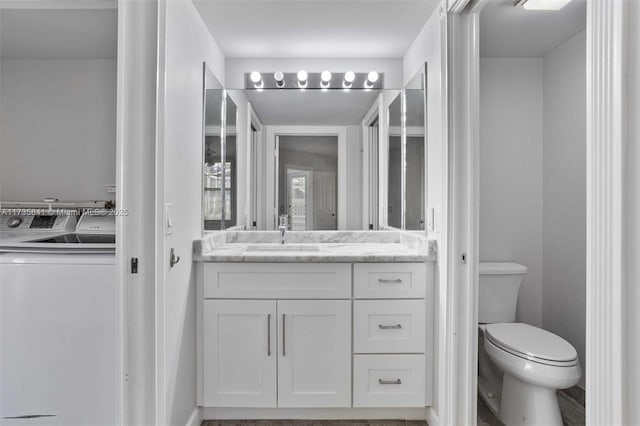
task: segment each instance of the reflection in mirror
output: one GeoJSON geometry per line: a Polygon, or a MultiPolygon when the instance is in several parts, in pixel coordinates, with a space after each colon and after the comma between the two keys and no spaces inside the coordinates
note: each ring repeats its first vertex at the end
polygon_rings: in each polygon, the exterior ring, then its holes
{"type": "Polygon", "coordinates": [[[204,163],[203,170],[203,210],[204,230],[216,230],[223,229],[223,206],[222,153],[222,141],[223,119],[222,115],[223,99],[223,90],[221,85],[206,65],[204,63],[203,72],[203,83],[204,88],[203,95],[203,115],[204,119],[203,128],[204,137],[203,150],[204,163]]]}
{"type": "Polygon", "coordinates": [[[280,136],[278,140],[279,150],[279,183],[279,214],[288,216],[290,229],[295,231],[308,230],[337,230],[337,184],[338,162],[338,138],[334,136],[280,136]]]}
{"type": "Polygon", "coordinates": [[[401,94],[399,93],[388,108],[389,121],[388,138],[388,168],[387,191],[387,225],[391,227],[402,228],[402,204],[403,200],[402,181],[403,172],[402,161],[402,119],[401,94]]]}
{"type": "Polygon", "coordinates": [[[242,171],[250,183],[258,187],[248,189],[250,204],[260,203],[258,209],[252,205],[246,206],[249,214],[259,216],[256,229],[276,229],[279,215],[288,215],[291,230],[361,230],[369,228],[362,220],[364,203],[362,175],[363,167],[362,143],[365,124],[362,119],[378,102],[380,90],[265,90],[228,90],[235,99],[246,97],[255,116],[251,123],[259,132],[250,130],[249,125],[243,130],[238,130],[240,135],[246,134],[259,139],[247,142],[248,151],[259,154],[249,156],[254,171],[242,171]]]}
{"type": "MultiPolygon", "coordinates": [[[[405,89],[406,109],[406,167],[405,190],[406,194],[405,207],[405,230],[425,230],[425,162],[425,101],[424,84],[418,88],[409,88],[405,89]]],[[[422,82],[425,74],[420,72],[418,78],[422,82]]]]}
{"type": "Polygon", "coordinates": [[[237,225],[237,170],[238,166],[237,147],[237,131],[236,127],[237,115],[237,107],[231,98],[227,95],[225,104],[226,110],[225,117],[224,160],[225,164],[224,175],[223,209],[222,216],[223,220],[222,227],[226,228],[237,225]]]}
{"type": "Polygon", "coordinates": [[[377,112],[370,121],[364,130],[366,133],[362,135],[366,137],[366,158],[363,159],[366,172],[364,181],[368,182],[368,188],[364,188],[368,199],[363,208],[367,209],[366,216],[365,229],[372,230],[379,230],[379,204],[378,200],[379,196],[379,132],[380,127],[379,122],[379,116],[377,112]]]}

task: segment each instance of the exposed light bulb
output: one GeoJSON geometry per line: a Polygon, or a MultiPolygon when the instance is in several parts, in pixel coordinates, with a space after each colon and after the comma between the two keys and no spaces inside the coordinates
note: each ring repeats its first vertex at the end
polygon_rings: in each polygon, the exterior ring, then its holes
{"type": "Polygon", "coordinates": [[[262,79],[261,74],[257,71],[253,71],[252,73],[251,71],[250,77],[251,81],[255,84],[259,83],[262,79]]]}
{"type": "Polygon", "coordinates": [[[284,73],[280,71],[276,72],[275,72],[273,76],[277,87],[280,88],[284,87],[285,83],[284,77],[284,73]]]}
{"type": "Polygon", "coordinates": [[[351,71],[347,71],[344,75],[343,88],[347,89],[351,88],[352,84],[355,79],[355,73],[351,71]]]}
{"type": "Polygon", "coordinates": [[[306,88],[307,86],[308,73],[304,70],[300,70],[297,74],[298,84],[298,86],[302,89],[306,88]]]}
{"type": "Polygon", "coordinates": [[[348,83],[353,83],[353,82],[355,79],[355,73],[351,71],[347,71],[344,76],[344,80],[348,83]]]}
{"type": "Polygon", "coordinates": [[[331,80],[332,76],[331,72],[327,71],[323,71],[321,74],[321,78],[322,82],[327,83],[329,83],[331,80]]]}
{"type": "Polygon", "coordinates": [[[375,71],[370,71],[367,76],[367,80],[372,83],[375,83],[378,79],[379,78],[379,74],[375,71]]]}

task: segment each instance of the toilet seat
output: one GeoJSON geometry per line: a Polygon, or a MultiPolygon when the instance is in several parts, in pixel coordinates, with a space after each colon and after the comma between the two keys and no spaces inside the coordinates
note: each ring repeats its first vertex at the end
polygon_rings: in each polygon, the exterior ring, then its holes
{"type": "Polygon", "coordinates": [[[495,324],[486,324],[485,333],[488,340],[496,347],[520,358],[542,364],[561,367],[570,367],[578,364],[577,352],[570,343],[558,336],[545,330],[522,323],[497,323],[495,324]]]}

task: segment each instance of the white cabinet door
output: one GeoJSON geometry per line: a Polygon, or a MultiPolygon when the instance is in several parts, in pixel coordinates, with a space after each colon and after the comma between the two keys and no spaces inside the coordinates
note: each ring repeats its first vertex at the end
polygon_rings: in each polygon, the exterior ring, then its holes
{"type": "Polygon", "coordinates": [[[307,301],[278,301],[278,407],[350,407],[351,401],[351,302],[346,300],[338,301],[305,300],[307,301]]]}
{"type": "Polygon", "coordinates": [[[204,304],[203,345],[204,389],[203,402],[205,406],[214,407],[276,407],[277,402],[276,367],[276,301],[238,300],[205,300],[204,304]]]}

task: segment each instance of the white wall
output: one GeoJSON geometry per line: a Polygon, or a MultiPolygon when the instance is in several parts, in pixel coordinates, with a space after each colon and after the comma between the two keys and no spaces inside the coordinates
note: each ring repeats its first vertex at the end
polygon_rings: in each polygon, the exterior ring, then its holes
{"type": "MultiPolygon", "coordinates": [[[[443,41],[443,34],[445,30],[439,8],[435,9],[403,58],[403,85],[408,83],[426,62],[427,132],[426,136],[427,156],[426,172],[427,176],[427,215],[431,209],[439,210],[441,219],[446,217],[446,208],[448,150],[446,145],[447,125],[446,81],[443,77],[446,71],[446,47],[443,41]]],[[[437,262],[434,299],[441,302],[435,304],[433,323],[435,333],[433,353],[433,409],[437,415],[445,397],[444,387],[438,384],[448,379],[444,371],[439,368],[441,358],[445,357],[444,349],[447,336],[440,325],[446,321],[444,311],[438,308],[445,299],[447,278],[445,258],[442,254],[446,252],[446,242],[444,238],[447,234],[446,225],[443,221],[438,227],[439,232],[428,230],[428,236],[437,240],[438,250],[441,254],[437,262]]],[[[387,143],[383,140],[380,144],[381,149],[387,149],[387,143]]],[[[386,199],[387,193],[381,193],[381,199],[386,199]]],[[[386,217],[386,212],[381,212],[380,218],[386,217]]]]}
{"type": "Polygon", "coordinates": [[[384,88],[402,88],[402,61],[398,59],[386,59],[374,58],[366,59],[330,58],[266,58],[229,58],[226,62],[226,73],[228,77],[226,83],[228,89],[244,89],[244,74],[251,71],[272,72],[278,71],[287,72],[296,72],[302,69],[312,72],[320,72],[326,70],[337,72],[350,70],[356,72],[367,72],[374,70],[384,74],[384,88]]]}
{"type": "Polygon", "coordinates": [[[542,251],[543,237],[543,64],[542,58],[480,58],[480,245],[479,249],[480,261],[509,261],[526,265],[528,271],[520,288],[517,311],[517,320],[537,326],[541,326],[543,263],[542,251]]]}
{"type": "Polygon", "coordinates": [[[1,61],[0,84],[2,93],[0,103],[0,199],[7,201],[38,201],[50,196],[65,200],[99,200],[114,199],[114,194],[108,194],[104,185],[116,185],[116,59],[16,60],[6,59],[1,61]]]}
{"type": "Polygon", "coordinates": [[[542,324],[544,328],[566,339],[577,349],[583,367],[585,364],[586,308],[586,36],[583,32],[544,55],[544,130],[543,161],[543,260],[544,268],[543,279],[542,324]]]}
{"type": "Polygon", "coordinates": [[[627,178],[626,198],[628,209],[627,222],[625,226],[628,240],[627,249],[626,287],[627,305],[627,367],[626,418],[629,423],[638,422],[640,417],[640,368],[637,361],[640,357],[640,334],[637,329],[640,319],[640,261],[640,224],[638,220],[640,216],[640,171],[638,167],[640,163],[640,129],[640,84],[640,28],[637,24],[640,20],[640,2],[629,2],[629,8],[628,25],[630,29],[628,36],[629,47],[627,53],[627,94],[628,98],[627,157],[627,178]]]}
{"type": "Polygon", "coordinates": [[[203,61],[207,63],[220,82],[224,84],[224,58],[190,0],[174,0],[159,3],[159,66],[157,174],[157,213],[158,227],[157,316],[158,398],[157,409],[159,413],[158,424],[184,425],[196,409],[196,359],[195,284],[192,257],[192,241],[201,236],[201,185],[202,143],[203,61]],[[173,233],[169,236],[164,233],[164,204],[172,204],[173,233]],[[170,248],[174,248],[181,261],[172,268],[168,266],[170,248]]]}

